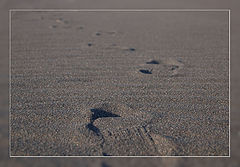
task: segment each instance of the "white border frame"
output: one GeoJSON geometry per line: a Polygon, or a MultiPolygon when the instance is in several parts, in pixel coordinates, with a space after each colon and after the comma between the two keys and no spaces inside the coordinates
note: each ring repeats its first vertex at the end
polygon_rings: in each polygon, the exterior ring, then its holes
{"type": "Polygon", "coordinates": [[[231,72],[230,70],[231,58],[230,59],[231,51],[231,9],[10,9],[9,12],[9,157],[30,157],[28,158],[35,157],[35,158],[42,157],[65,157],[63,158],[71,157],[69,158],[76,157],[98,158],[100,157],[104,158],[125,157],[133,158],[142,157],[146,158],[147,157],[151,158],[162,157],[170,157],[174,158],[189,157],[197,157],[199,158],[204,157],[208,158],[211,157],[215,158],[224,157],[231,157],[231,130],[230,132],[231,126],[230,122],[231,118],[230,114],[231,110],[231,104],[230,100],[231,94],[230,78],[231,72]],[[15,12],[14,11],[38,12],[228,12],[228,32],[229,32],[228,36],[229,46],[228,45],[229,62],[229,113],[229,155],[225,156],[15,156],[11,155],[11,128],[10,124],[11,120],[10,118],[11,114],[10,109],[11,111],[11,36],[12,38],[11,33],[12,29],[11,24],[11,12],[15,12]]]}

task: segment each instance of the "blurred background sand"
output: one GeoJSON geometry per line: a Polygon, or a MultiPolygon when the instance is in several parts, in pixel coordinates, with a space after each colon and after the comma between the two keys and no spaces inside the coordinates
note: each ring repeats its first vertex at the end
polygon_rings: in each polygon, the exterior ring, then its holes
{"type": "Polygon", "coordinates": [[[176,158],[127,158],[126,166],[147,166],[145,165],[152,166],[204,166],[238,166],[239,164],[239,132],[239,120],[238,122],[239,114],[237,110],[239,107],[238,101],[239,93],[239,89],[237,89],[239,85],[239,75],[237,74],[239,61],[237,54],[239,51],[239,47],[237,47],[237,43],[239,43],[239,32],[236,31],[239,29],[238,18],[238,4],[233,1],[228,2],[224,1],[206,1],[196,2],[190,1],[178,2],[167,2],[161,1],[147,2],[141,1],[136,3],[136,1],[129,2],[117,1],[119,2],[103,1],[89,1],[88,3],[80,2],[71,1],[62,1],[57,3],[52,1],[44,3],[43,1],[39,2],[21,1],[21,3],[17,1],[1,1],[1,25],[0,29],[1,37],[1,84],[1,151],[1,165],[8,166],[40,166],[44,165],[55,166],[68,166],[77,164],[85,166],[122,166],[123,161],[122,158],[108,158],[103,159],[99,158],[92,159],[88,158],[80,159],[82,158],[66,159],[55,159],[46,158],[43,160],[39,159],[23,158],[9,158],[8,155],[8,100],[8,29],[8,9],[15,8],[90,8],[163,8],[231,8],[232,12],[232,27],[231,31],[232,35],[231,38],[232,42],[231,49],[231,158],[176,158]]]}

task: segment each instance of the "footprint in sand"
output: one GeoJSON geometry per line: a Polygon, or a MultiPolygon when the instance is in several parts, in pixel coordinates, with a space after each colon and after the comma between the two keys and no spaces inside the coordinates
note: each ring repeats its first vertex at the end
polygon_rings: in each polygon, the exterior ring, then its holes
{"type": "Polygon", "coordinates": [[[173,155],[177,154],[177,148],[176,144],[164,136],[152,134],[147,127],[148,123],[153,119],[153,115],[149,112],[137,111],[130,107],[126,105],[117,103],[102,103],[94,106],[90,110],[86,110],[85,116],[87,116],[86,120],[85,125],[80,127],[78,132],[80,137],[78,139],[80,143],[86,141],[83,146],[88,153],[88,154],[93,155],[102,155],[106,156],[111,155],[173,155]],[[86,150],[88,146],[89,150],[86,150]]]}
{"type": "MultiPolygon", "coordinates": [[[[64,18],[58,18],[55,20],[56,24],[58,24],[59,27],[66,28],[64,29],[72,28],[68,25],[69,23],[69,21],[67,20],[62,19],[64,18]]],[[[56,26],[57,26],[57,25],[56,25],[56,26]]]]}
{"type": "Polygon", "coordinates": [[[93,36],[97,36],[106,35],[114,36],[119,32],[115,31],[97,31],[97,32],[93,34],[93,36]]]}
{"type": "Polygon", "coordinates": [[[62,24],[68,24],[70,22],[67,20],[62,19],[64,18],[59,18],[55,20],[57,21],[55,22],[62,24]]]}
{"type": "Polygon", "coordinates": [[[140,69],[139,71],[144,74],[152,74],[152,70],[154,69],[149,70],[145,69],[140,69]]]}
{"type": "MultiPolygon", "coordinates": [[[[155,76],[170,77],[175,77],[183,75],[183,73],[184,63],[181,61],[174,58],[162,58],[160,59],[152,59],[148,61],[147,61],[143,64],[138,65],[136,68],[138,70],[134,73],[135,75],[137,71],[138,74],[152,74],[155,76]]],[[[143,75],[145,76],[147,75],[143,75]]]]}
{"type": "Polygon", "coordinates": [[[159,62],[155,60],[151,60],[151,61],[146,62],[146,64],[159,64],[159,62]]]}
{"type": "Polygon", "coordinates": [[[89,125],[85,126],[90,130],[91,130],[99,136],[100,135],[100,131],[97,127],[93,125],[94,121],[100,118],[115,117],[120,117],[119,115],[111,113],[111,112],[106,111],[102,109],[96,108],[92,109],[91,108],[92,115],[90,119],[90,123],[87,124],[89,125]]]}
{"type": "Polygon", "coordinates": [[[119,52],[123,52],[123,54],[128,53],[136,53],[137,49],[133,47],[120,46],[115,43],[113,43],[109,45],[104,48],[104,49],[109,50],[114,50],[119,52]]]}
{"type": "Polygon", "coordinates": [[[57,25],[53,25],[49,26],[50,29],[54,29],[58,27],[57,25]]]}

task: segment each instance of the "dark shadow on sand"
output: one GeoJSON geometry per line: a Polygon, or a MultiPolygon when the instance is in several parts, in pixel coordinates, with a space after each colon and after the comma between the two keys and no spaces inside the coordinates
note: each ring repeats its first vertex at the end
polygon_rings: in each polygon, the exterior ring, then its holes
{"type": "Polygon", "coordinates": [[[93,112],[91,119],[91,123],[92,122],[99,118],[110,117],[121,117],[119,115],[111,113],[101,109],[91,109],[91,112],[93,112]]]}
{"type": "Polygon", "coordinates": [[[93,124],[94,121],[99,118],[110,117],[120,117],[119,115],[111,113],[101,109],[91,109],[92,114],[93,113],[91,117],[90,123],[86,124],[88,125],[85,127],[92,131],[97,135],[100,136],[101,134],[100,130],[95,126],[93,124]]]}
{"type": "Polygon", "coordinates": [[[97,127],[92,124],[94,123],[89,123],[86,127],[90,130],[97,134],[99,136],[100,135],[100,131],[97,127]]]}
{"type": "Polygon", "coordinates": [[[142,72],[140,73],[148,74],[152,74],[152,70],[146,70],[142,69],[138,71],[142,72]]]}

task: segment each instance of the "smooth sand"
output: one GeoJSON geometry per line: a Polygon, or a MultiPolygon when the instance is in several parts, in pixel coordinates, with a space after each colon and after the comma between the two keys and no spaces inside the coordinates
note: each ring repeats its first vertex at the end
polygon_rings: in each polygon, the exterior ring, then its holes
{"type": "Polygon", "coordinates": [[[220,156],[229,155],[229,81],[228,66],[229,62],[228,51],[228,13],[219,12],[98,12],[12,12],[12,28],[11,87],[11,155],[77,155],[84,156],[88,155],[133,156],[161,156],[168,155],[203,156],[216,155],[220,156]]]}

